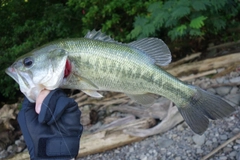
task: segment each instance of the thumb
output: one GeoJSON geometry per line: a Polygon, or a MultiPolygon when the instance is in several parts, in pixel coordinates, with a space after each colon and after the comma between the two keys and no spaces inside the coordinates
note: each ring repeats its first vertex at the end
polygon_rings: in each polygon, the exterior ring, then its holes
{"type": "Polygon", "coordinates": [[[36,113],[39,114],[40,113],[43,101],[50,92],[50,90],[42,90],[38,96],[36,100],[35,109],[36,113]]]}

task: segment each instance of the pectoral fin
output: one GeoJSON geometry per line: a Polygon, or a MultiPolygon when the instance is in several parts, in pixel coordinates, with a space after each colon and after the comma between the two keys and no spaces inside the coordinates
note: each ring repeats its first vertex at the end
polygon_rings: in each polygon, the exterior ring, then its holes
{"type": "Polygon", "coordinates": [[[83,90],[81,91],[92,97],[97,98],[102,98],[103,96],[99,93],[97,91],[91,90],[83,90]]]}
{"type": "Polygon", "coordinates": [[[138,103],[145,105],[152,105],[154,103],[155,99],[154,95],[149,93],[145,93],[147,94],[126,94],[126,95],[138,103]]]}

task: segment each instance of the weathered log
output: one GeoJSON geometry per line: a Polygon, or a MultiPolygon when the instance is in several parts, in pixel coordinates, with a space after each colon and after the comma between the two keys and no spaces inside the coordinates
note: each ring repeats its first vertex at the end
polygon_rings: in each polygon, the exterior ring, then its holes
{"type": "Polygon", "coordinates": [[[91,154],[99,153],[128,144],[134,142],[139,141],[143,139],[142,137],[136,137],[123,133],[123,130],[133,128],[140,129],[144,129],[152,127],[155,123],[155,119],[151,118],[141,118],[143,119],[139,119],[131,121],[126,124],[122,125],[118,127],[115,127],[103,130],[94,134],[86,135],[81,138],[80,145],[80,149],[78,157],[82,157],[91,154]]]}
{"type": "Polygon", "coordinates": [[[240,53],[234,53],[236,54],[232,54],[219,57],[213,58],[208,59],[192,63],[188,64],[184,64],[171,69],[166,70],[173,75],[179,77],[185,75],[193,74],[202,72],[211,70],[220,68],[227,67],[231,64],[235,63],[240,62],[240,53]]]}
{"type": "Polygon", "coordinates": [[[164,67],[164,69],[170,69],[185,63],[191,61],[189,60],[197,59],[195,58],[200,57],[201,53],[202,52],[197,52],[199,53],[195,53],[185,57],[175,62],[169,64],[168,66],[164,67]]]}

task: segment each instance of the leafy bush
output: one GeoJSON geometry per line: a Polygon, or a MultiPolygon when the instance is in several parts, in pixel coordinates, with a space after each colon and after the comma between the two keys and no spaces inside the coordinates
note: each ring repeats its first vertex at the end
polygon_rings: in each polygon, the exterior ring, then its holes
{"type": "Polygon", "coordinates": [[[236,26],[240,25],[239,21],[240,5],[238,0],[223,0],[219,1],[215,0],[177,0],[169,0],[167,1],[161,1],[155,2],[149,5],[147,14],[140,16],[136,16],[134,24],[134,28],[128,36],[129,39],[137,39],[145,37],[152,36],[165,35],[167,32],[167,36],[171,38],[172,41],[181,38],[187,37],[192,38],[209,36],[218,34],[222,32],[227,28],[236,26]]]}
{"type": "Polygon", "coordinates": [[[94,28],[97,30],[101,30],[106,33],[110,35],[115,39],[121,41],[126,41],[126,36],[129,32],[129,31],[133,29],[133,25],[134,17],[140,13],[147,13],[147,6],[155,0],[130,0],[126,1],[122,0],[107,0],[103,1],[89,0],[69,0],[67,4],[79,15],[82,14],[81,19],[82,24],[81,28],[82,28],[81,32],[85,34],[88,30],[94,28]]]}

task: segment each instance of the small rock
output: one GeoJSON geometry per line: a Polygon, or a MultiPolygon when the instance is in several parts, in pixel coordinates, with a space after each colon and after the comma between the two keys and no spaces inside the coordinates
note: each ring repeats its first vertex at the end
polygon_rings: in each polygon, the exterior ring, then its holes
{"type": "Polygon", "coordinates": [[[205,140],[205,135],[203,134],[204,135],[199,135],[195,134],[192,138],[195,143],[199,146],[202,146],[200,145],[204,144],[205,140]]]}
{"type": "Polygon", "coordinates": [[[238,150],[239,147],[236,145],[232,147],[236,150],[238,150]]]}
{"type": "Polygon", "coordinates": [[[7,150],[9,153],[13,153],[17,152],[17,145],[13,144],[15,145],[12,145],[8,146],[7,150]]]}
{"type": "Polygon", "coordinates": [[[20,137],[21,142],[22,141],[24,141],[24,138],[22,134],[20,137]]]}
{"type": "Polygon", "coordinates": [[[212,145],[212,141],[208,140],[208,142],[207,140],[205,144],[208,146],[211,146],[212,145]]]}
{"type": "Polygon", "coordinates": [[[230,80],[231,83],[236,83],[240,82],[240,77],[236,77],[231,79],[230,80]]]}
{"type": "Polygon", "coordinates": [[[213,88],[209,88],[208,90],[207,88],[207,91],[215,94],[216,92],[213,88]]]}
{"type": "Polygon", "coordinates": [[[164,148],[168,147],[174,143],[174,141],[166,138],[167,139],[163,139],[159,142],[161,147],[164,148]]]}
{"type": "Polygon", "coordinates": [[[212,140],[214,143],[217,142],[217,139],[214,137],[212,140]]]}
{"type": "Polygon", "coordinates": [[[234,128],[232,132],[234,133],[232,134],[235,134],[239,133],[240,129],[238,128],[234,128]]]}
{"type": "Polygon", "coordinates": [[[203,150],[200,148],[198,148],[196,153],[199,154],[203,153],[203,150]]]}
{"type": "Polygon", "coordinates": [[[223,156],[219,157],[219,160],[227,160],[227,157],[226,156],[223,156]]]}
{"type": "Polygon", "coordinates": [[[113,151],[117,154],[121,152],[118,150],[113,151]]]}
{"type": "Polygon", "coordinates": [[[236,159],[239,160],[240,158],[240,152],[239,150],[236,154],[236,159]]]}
{"type": "Polygon", "coordinates": [[[222,82],[227,78],[223,77],[219,77],[221,78],[217,78],[216,81],[220,84],[224,83],[222,82]]]}
{"type": "Polygon", "coordinates": [[[134,148],[130,148],[129,151],[130,152],[134,152],[134,148]]]}
{"type": "Polygon", "coordinates": [[[222,140],[227,140],[227,135],[221,135],[220,138],[222,140]]]}
{"type": "Polygon", "coordinates": [[[230,157],[234,157],[238,154],[237,153],[236,151],[232,151],[229,155],[230,157]]]}
{"type": "Polygon", "coordinates": [[[230,83],[229,79],[226,79],[222,82],[225,84],[229,84],[230,83]]]}
{"type": "Polygon", "coordinates": [[[148,157],[147,156],[143,156],[145,157],[141,158],[141,160],[148,160],[148,157]]]}
{"type": "Polygon", "coordinates": [[[206,89],[210,83],[211,82],[207,81],[201,84],[200,85],[201,88],[206,89]]]}
{"type": "Polygon", "coordinates": [[[228,153],[232,151],[232,148],[228,147],[227,147],[223,149],[224,153],[228,153]]]}
{"type": "Polygon", "coordinates": [[[239,139],[235,141],[237,142],[236,143],[240,144],[240,139],[239,139]]]}
{"type": "Polygon", "coordinates": [[[239,90],[238,87],[235,86],[231,89],[230,94],[236,94],[238,91],[239,90]]]}
{"type": "Polygon", "coordinates": [[[240,103],[240,93],[236,94],[230,94],[224,97],[235,104],[239,105],[240,103]]]}
{"type": "Polygon", "coordinates": [[[178,125],[177,128],[178,131],[183,131],[184,129],[182,125],[178,125]]]}
{"type": "Polygon", "coordinates": [[[0,159],[3,159],[7,157],[8,156],[8,152],[5,150],[4,150],[0,152],[0,159]]]}
{"type": "Polygon", "coordinates": [[[181,160],[181,157],[176,157],[175,160],[181,160]]]}
{"type": "Polygon", "coordinates": [[[216,88],[216,91],[218,95],[223,96],[227,95],[230,91],[232,88],[233,87],[223,86],[221,87],[216,88]]]}

